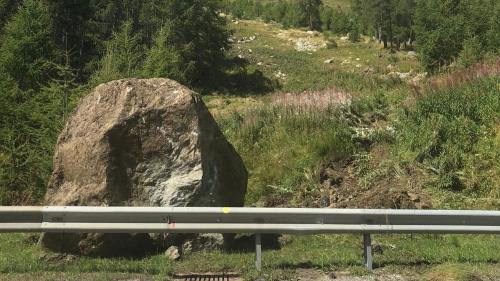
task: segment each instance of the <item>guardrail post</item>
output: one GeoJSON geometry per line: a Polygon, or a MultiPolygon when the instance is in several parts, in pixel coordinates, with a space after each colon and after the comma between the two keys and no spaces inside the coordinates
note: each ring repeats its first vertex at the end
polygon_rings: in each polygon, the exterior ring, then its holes
{"type": "Polygon", "coordinates": [[[261,239],[261,235],[262,234],[258,233],[256,234],[255,234],[256,252],[256,267],[258,271],[261,271],[262,267],[262,248],[261,239]]]}
{"type": "Polygon", "coordinates": [[[366,267],[370,270],[374,269],[373,268],[373,259],[372,250],[371,235],[366,233],[364,235],[363,233],[364,255],[364,263],[366,267]]]}

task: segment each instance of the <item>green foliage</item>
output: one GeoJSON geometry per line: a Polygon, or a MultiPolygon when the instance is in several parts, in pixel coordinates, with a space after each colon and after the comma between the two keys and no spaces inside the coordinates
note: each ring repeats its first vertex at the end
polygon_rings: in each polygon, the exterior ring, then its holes
{"type": "Polygon", "coordinates": [[[151,49],[148,51],[144,65],[144,76],[157,77],[171,77],[174,79],[185,79],[183,76],[182,70],[176,67],[180,62],[179,53],[172,47],[168,43],[168,38],[170,33],[169,29],[172,28],[168,25],[166,25],[160,29],[158,33],[154,38],[154,43],[151,49]]]}
{"type": "Polygon", "coordinates": [[[8,19],[12,16],[13,12],[17,9],[18,5],[18,1],[16,0],[0,0],[0,33],[4,26],[4,25],[8,19]]]}
{"type": "Polygon", "coordinates": [[[437,71],[442,67],[451,63],[461,55],[461,62],[466,66],[471,64],[482,58],[482,53],[488,49],[495,50],[495,36],[493,30],[496,20],[495,7],[499,5],[492,1],[481,0],[437,1],[425,0],[423,1],[418,1],[415,16],[415,30],[418,44],[417,47],[424,68],[429,71],[437,71]]]}
{"type": "Polygon", "coordinates": [[[416,1],[414,0],[352,0],[352,10],[358,21],[360,22],[361,30],[367,34],[377,37],[384,45],[387,49],[390,43],[391,48],[399,49],[401,44],[405,44],[413,40],[412,25],[412,19],[416,1]]]}
{"type": "Polygon", "coordinates": [[[282,24],[285,28],[294,27],[307,27],[312,30],[320,29],[322,26],[323,19],[329,21],[328,15],[322,14],[323,8],[323,4],[321,0],[290,0],[275,2],[269,2],[263,5],[261,0],[225,0],[223,3],[223,10],[237,18],[250,19],[262,18],[266,22],[274,21],[282,24]]]}
{"type": "Polygon", "coordinates": [[[100,68],[93,78],[94,83],[98,84],[124,78],[128,78],[136,76],[141,65],[144,54],[140,42],[139,35],[133,34],[132,25],[131,21],[126,21],[122,26],[119,31],[113,33],[112,38],[106,44],[106,53],[101,59],[100,64],[100,68]]]}
{"type": "Polygon", "coordinates": [[[298,0],[299,5],[300,9],[304,12],[305,18],[306,23],[310,30],[312,30],[317,29],[321,27],[320,16],[320,7],[323,5],[322,0],[298,0]]]}
{"type": "Polygon", "coordinates": [[[64,101],[63,90],[60,85],[55,84],[45,87],[38,92],[28,91],[24,92],[17,88],[14,81],[2,77],[0,87],[2,94],[0,98],[0,106],[2,110],[2,115],[0,119],[0,165],[0,205],[17,204],[32,204],[41,198],[45,192],[45,186],[51,171],[52,163],[51,159],[53,147],[64,118],[64,101]]]}
{"type": "Polygon", "coordinates": [[[51,171],[51,162],[52,151],[57,135],[70,107],[70,92],[74,85],[74,74],[72,69],[59,63],[63,58],[58,51],[53,41],[52,24],[48,9],[43,1],[33,0],[25,0],[17,12],[7,24],[0,47],[0,106],[2,114],[0,116],[0,204],[26,204],[33,203],[42,197],[45,191],[45,186],[51,171]]]}
{"type": "Polygon", "coordinates": [[[478,37],[471,37],[473,38],[466,39],[463,44],[463,48],[458,57],[457,61],[461,66],[465,67],[469,67],[479,61],[483,58],[484,50],[478,37]]]}
{"type": "MultiPolygon", "coordinates": [[[[480,170],[498,170],[499,155],[495,151],[493,155],[486,144],[495,138],[495,126],[500,120],[500,98],[498,84],[500,80],[496,78],[487,78],[465,86],[432,92],[418,101],[414,109],[401,117],[397,127],[398,135],[396,144],[400,156],[407,161],[417,161],[436,173],[436,178],[433,185],[439,188],[458,189],[466,188],[471,191],[483,192],[487,194],[494,191],[495,178],[473,176],[480,170]],[[482,163],[476,161],[476,155],[483,155],[482,163]]],[[[483,171],[483,175],[489,174],[483,171]]]]}
{"type": "Polygon", "coordinates": [[[0,47],[0,72],[5,74],[13,79],[21,90],[37,89],[48,79],[52,72],[52,67],[51,62],[55,61],[58,55],[52,36],[52,23],[49,12],[47,8],[42,1],[34,0],[26,0],[18,11],[8,23],[5,28],[5,30],[0,47]]]}
{"type": "Polygon", "coordinates": [[[166,78],[171,78],[188,85],[199,86],[210,84],[219,73],[225,56],[224,51],[229,48],[228,40],[229,32],[226,28],[226,21],[217,15],[217,1],[191,0],[192,1],[171,1],[167,3],[165,24],[155,37],[153,46],[147,55],[144,75],[148,76],[155,75],[167,75],[166,78]]]}
{"type": "Polygon", "coordinates": [[[247,203],[254,204],[271,194],[276,192],[276,187],[291,192],[297,192],[302,184],[314,184],[313,173],[319,163],[332,159],[342,160],[351,156],[357,148],[351,137],[352,133],[348,125],[335,108],[312,110],[277,105],[263,108],[242,114],[235,112],[231,115],[218,121],[225,134],[242,155],[246,165],[252,175],[250,182],[251,189],[247,197],[247,203]]]}
{"type": "Polygon", "coordinates": [[[351,22],[352,15],[343,11],[343,10],[339,9],[333,11],[330,28],[331,31],[336,34],[345,34],[349,33],[352,27],[351,22]]]}
{"type": "Polygon", "coordinates": [[[486,35],[487,40],[489,49],[497,54],[500,54],[500,31],[499,33],[500,27],[500,2],[496,2],[496,3],[492,12],[492,14],[489,25],[489,29],[486,35]]]}
{"type": "Polygon", "coordinates": [[[349,31],[349,38],[350,42],[355,43],[359,41],[360,40],[360,36],[359,27],[357,23],[358,22],[352,22],[351,25],[351,27],[349,31]]]}

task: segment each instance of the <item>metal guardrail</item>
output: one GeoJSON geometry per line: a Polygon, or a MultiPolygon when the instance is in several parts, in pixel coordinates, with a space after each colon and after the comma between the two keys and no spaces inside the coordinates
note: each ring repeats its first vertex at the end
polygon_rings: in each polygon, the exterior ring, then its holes
{"type": "Polygon", "coordinates": [[[212,208],[190,207],[186,208],[174,207],[0,207],[0,232],[36,232],[101,233],[256,233],[256,267],[261,269],[261,234],[309,234],[332,233],[363,233],[365,266],[372,269],[373,259],[371,248],[371,234],[396,233],[480,234],[500,234],[500,211],[460,211],[438,210],[378,210],[356,209],[293,209],[271,208],[212,208]]]}

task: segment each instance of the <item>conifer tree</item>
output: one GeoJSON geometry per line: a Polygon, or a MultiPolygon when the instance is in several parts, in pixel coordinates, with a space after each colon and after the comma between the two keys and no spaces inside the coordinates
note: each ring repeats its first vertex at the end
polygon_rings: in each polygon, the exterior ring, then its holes
{"type": "Polygon", "coordinates": [[[106,50],[105,54],[100,61],[100,68],[93,78],[94,82],[97,84],[123,78],[129,78],[135,76],[138,72],[143,59],[143,49],[140,44],[140,39],[138,35],[133,33],[131,21],[126,21],[118,31],[113,33],[112,37],[106,44],[106,50]]]}
{"type": "Polygon", "coordinates": [[[165,9],[165,23],[162,29],[155,38],[155,43],[152,49],[148,52],[145,70],[145,75],[176,72],[175,77],[179,82],[194,86],[199,86],[211,83],[220,70],[224,59],[224,53],[229,47],[228,41],[229,33],[226,27],[226,21],[218,15],[218,2],[214,0],[174,0],[167,2],[165,9]],[[165,58],[174,59],[168,64],[164,58],[165,66],[155,63],[153,58],[159,56],[158,52],[164,52],[165,58]]]}
{"type": "Polygon", "coordinates": [[[22,90],[37,89],[48,80],[52,71],[51,62],[58,60],[58,54],[57,49],[53,41],[52,24],[49,12],[46,5],[41,0],[25,0],[19,10],[5,26],[5,32],[0,44],[0,71],[6,74],[13,79],[22,90]]]}

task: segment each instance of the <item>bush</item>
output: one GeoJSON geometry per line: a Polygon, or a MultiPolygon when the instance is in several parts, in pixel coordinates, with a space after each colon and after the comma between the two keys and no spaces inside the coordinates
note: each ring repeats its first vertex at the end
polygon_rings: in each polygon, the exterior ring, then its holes
{"type": "Polygon", "coordinates": [[[478,37],[472,37],[472,38],[465,40],[464,44],[463,49],[460,53],[457,60],[458,64],[462,66],[463,67],[469,67],[478,62],[483,58],[483,48],[480,41],[478,37]]]}

